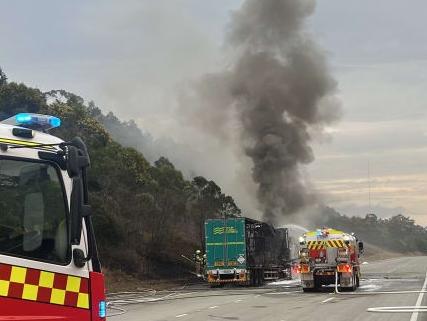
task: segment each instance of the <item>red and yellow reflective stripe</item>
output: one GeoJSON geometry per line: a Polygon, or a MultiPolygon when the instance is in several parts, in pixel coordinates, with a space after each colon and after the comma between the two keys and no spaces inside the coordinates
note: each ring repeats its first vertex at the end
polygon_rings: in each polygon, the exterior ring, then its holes
{"type": "Polygon", "coordinates": [[[329,240],[327,241],[328,245],[328,247],[337,248],[348,248],[348,246],[345,242],[344,240],[337,239],[335,240],[329,240]]]}
{"type": "Polygon", "coordinates": [[[89,293],[89,279],[80,277],[28,268],[3,264],[0,263],[0,296],[33,301],[73,307],[85,309],[89,309],[90,296],[89,293]]]}
{"type": "Polygon", "coordinates": [[[336,239],[337,240],[333,240],[313,241],[308,241],[307,244],[308,249],[313,250],[318,250],[329,247],[330,248],[346,248],[350,247],[344,242],[346,241],[342,240],[336,239]]]}
{"type": "Polygon", "coordinates": [[[324,241],[308,241],[307,244],[308,249],[313,250],[319,250],[323,248],[324,248],[324,241]]]}

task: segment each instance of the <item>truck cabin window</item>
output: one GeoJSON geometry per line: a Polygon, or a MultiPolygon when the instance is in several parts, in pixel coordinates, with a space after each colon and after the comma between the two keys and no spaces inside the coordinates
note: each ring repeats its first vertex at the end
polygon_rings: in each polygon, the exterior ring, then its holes
{"type": "Polygon", "coordinates": [[[48,163],[35,162],[0,158],[0,254],[9,255],[61,264],[65,264],[69,261],[68,230],[67,226],[66,203],[61,181],[56,168],[48,163]]]}

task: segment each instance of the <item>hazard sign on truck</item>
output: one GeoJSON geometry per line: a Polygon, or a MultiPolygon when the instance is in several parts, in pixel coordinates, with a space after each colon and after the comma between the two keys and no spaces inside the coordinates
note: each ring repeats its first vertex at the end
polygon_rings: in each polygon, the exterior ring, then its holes
{"type": "Polygon", "coordinates": [[[363,243],[357,239],[355,235],[329,228],[324,228],[304,233],[299,239],[301,248],[299,257],[300,261],[299,269],[303,290],[306,292],[318,289],[323,285],[327,285],[334,284],[337,280],[339,286],[344,289],[354,290],[359,286],[360,278],[360,263],[359,258],[363,251],[363,243]]]}
{"type": "Polygon", "coordinates": [[[53,116],[21,113],[0,123],[0,320],[39,320],[96,321],[105,320],[106,310],[104,282],[98,258],[91,218],[91,210],[88,204],[88,197],[86,171],[90,163],[85,144],[78,138],[65,142],[47,133],[49,129],[60,126],[61,120],[53,116]]]}

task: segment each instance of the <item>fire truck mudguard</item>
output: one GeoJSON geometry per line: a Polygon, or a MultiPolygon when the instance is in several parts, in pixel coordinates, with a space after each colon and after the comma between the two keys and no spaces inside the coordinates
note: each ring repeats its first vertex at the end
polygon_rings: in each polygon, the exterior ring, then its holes
{"type": "Polygon", "coordinates": [[[21,113],[0,123],[0,320],[35,320],[100,321],[106,319],[106,311],[104,281],[99,262],[88,202],[88,196],[86,170],[90,163],[86,147],[81,139],[77,138],[69,142],[65,142],[47,133],[49,129],[60,126],[60,118],[44,115],[21,113]]]}

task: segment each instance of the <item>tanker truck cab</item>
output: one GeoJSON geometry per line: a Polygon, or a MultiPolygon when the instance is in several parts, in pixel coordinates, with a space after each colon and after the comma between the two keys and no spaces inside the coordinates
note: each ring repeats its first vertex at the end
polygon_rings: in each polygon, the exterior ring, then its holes
{"type": "Polygon", "coordinates": [[[38,320],[43,321],[54,320],[85,321],[106,320],[104,284],[98,257],[88,202],[86,171],[90,163],[85,144],[78,138],[65,142],[47,133],[49,129],[60,126],[60,119],[52,116],[25,113],[19,114],[0,123],[0,320],[38,320]]]}

